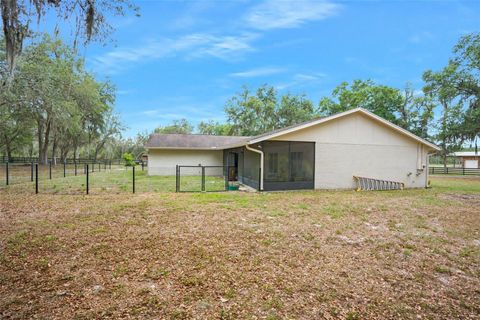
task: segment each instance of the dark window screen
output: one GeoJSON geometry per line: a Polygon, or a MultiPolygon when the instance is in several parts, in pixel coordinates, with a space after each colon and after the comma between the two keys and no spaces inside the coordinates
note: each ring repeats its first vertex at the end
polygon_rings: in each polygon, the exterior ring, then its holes
{"type": "Polygon", "coordinates": [[[265,174],[264,179],[266,183],[266,190],[301,189],[313,188],[314,174],[314,156],[315,144],[310,142],[278,141],[265,141],[262,146],[265,154],[265,174]]]}
{"type": "Polygon", "coordinates": [[[278,174],[278,153],[269,153],[267,157],[268,157],[268,170],[269,168],[268,174],[274,176],[278,174]]]}

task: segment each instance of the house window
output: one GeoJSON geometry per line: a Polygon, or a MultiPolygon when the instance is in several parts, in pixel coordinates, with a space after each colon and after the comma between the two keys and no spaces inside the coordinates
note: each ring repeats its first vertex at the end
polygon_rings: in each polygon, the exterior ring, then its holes
{"type": "Polygon", "coordinates": [[[274,176],[278,174],[278,153],[269,153],[268,156],[268,173],[270,176],[274,176]]]}
{"type": "Polygon", "coordinates": [[[291,152],[290,155],[290,159],[291,173],[290,171],[291,176],[291,180],[295,180],[303,177],[303,152],[291,152]]]}

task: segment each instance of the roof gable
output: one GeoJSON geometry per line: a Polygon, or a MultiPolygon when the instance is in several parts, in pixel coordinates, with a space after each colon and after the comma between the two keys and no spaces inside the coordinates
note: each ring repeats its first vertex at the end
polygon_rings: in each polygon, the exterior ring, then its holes
{"type": "Polygon", "coordinates": [[[306,122],[296,125],[264,134],[251,138],[248,142],[248,144],[254,144],[262,141],[271,139],[290,133],[307,128],[314,126],[340,118],[344,117],[351,114],[357,113],[361,113],[382,124],[392,129],[401,134],[409,137],[429,147],[434,150],[440,150],[440,148],[432,143],[415,135],[407,130],[404,129],[380,117],[369,111],[362,108],[356,108],[350,110],[327,117],[322,118],[306,122]]]}

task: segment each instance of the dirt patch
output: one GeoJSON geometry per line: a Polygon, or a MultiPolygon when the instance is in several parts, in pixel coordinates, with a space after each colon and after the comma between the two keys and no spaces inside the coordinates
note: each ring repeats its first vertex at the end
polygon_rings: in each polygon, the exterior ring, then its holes
{"type": "Polygon", "coordinates": [[[450,200],[465,201],[476,201],[480,202],[480,194],[465,194],[449,193],[445,193],[447,194],[442,194],[441,197],[443,199],[450,200]]]}

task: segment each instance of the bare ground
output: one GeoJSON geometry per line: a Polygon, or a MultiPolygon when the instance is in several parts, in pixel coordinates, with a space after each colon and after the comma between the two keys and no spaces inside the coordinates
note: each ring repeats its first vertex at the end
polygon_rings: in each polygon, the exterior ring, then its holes
{"type": "Polygon", "coordinates": [[[479,180],[436,179],[433,189],[390,192],[291,192],[258,194],[240,193],[184,194],[168,193],[85,195],[31,195],[0,191],[0,319],[90,319],[97,318],[159,319],[480,319],[480,203],[479,180]]]}

